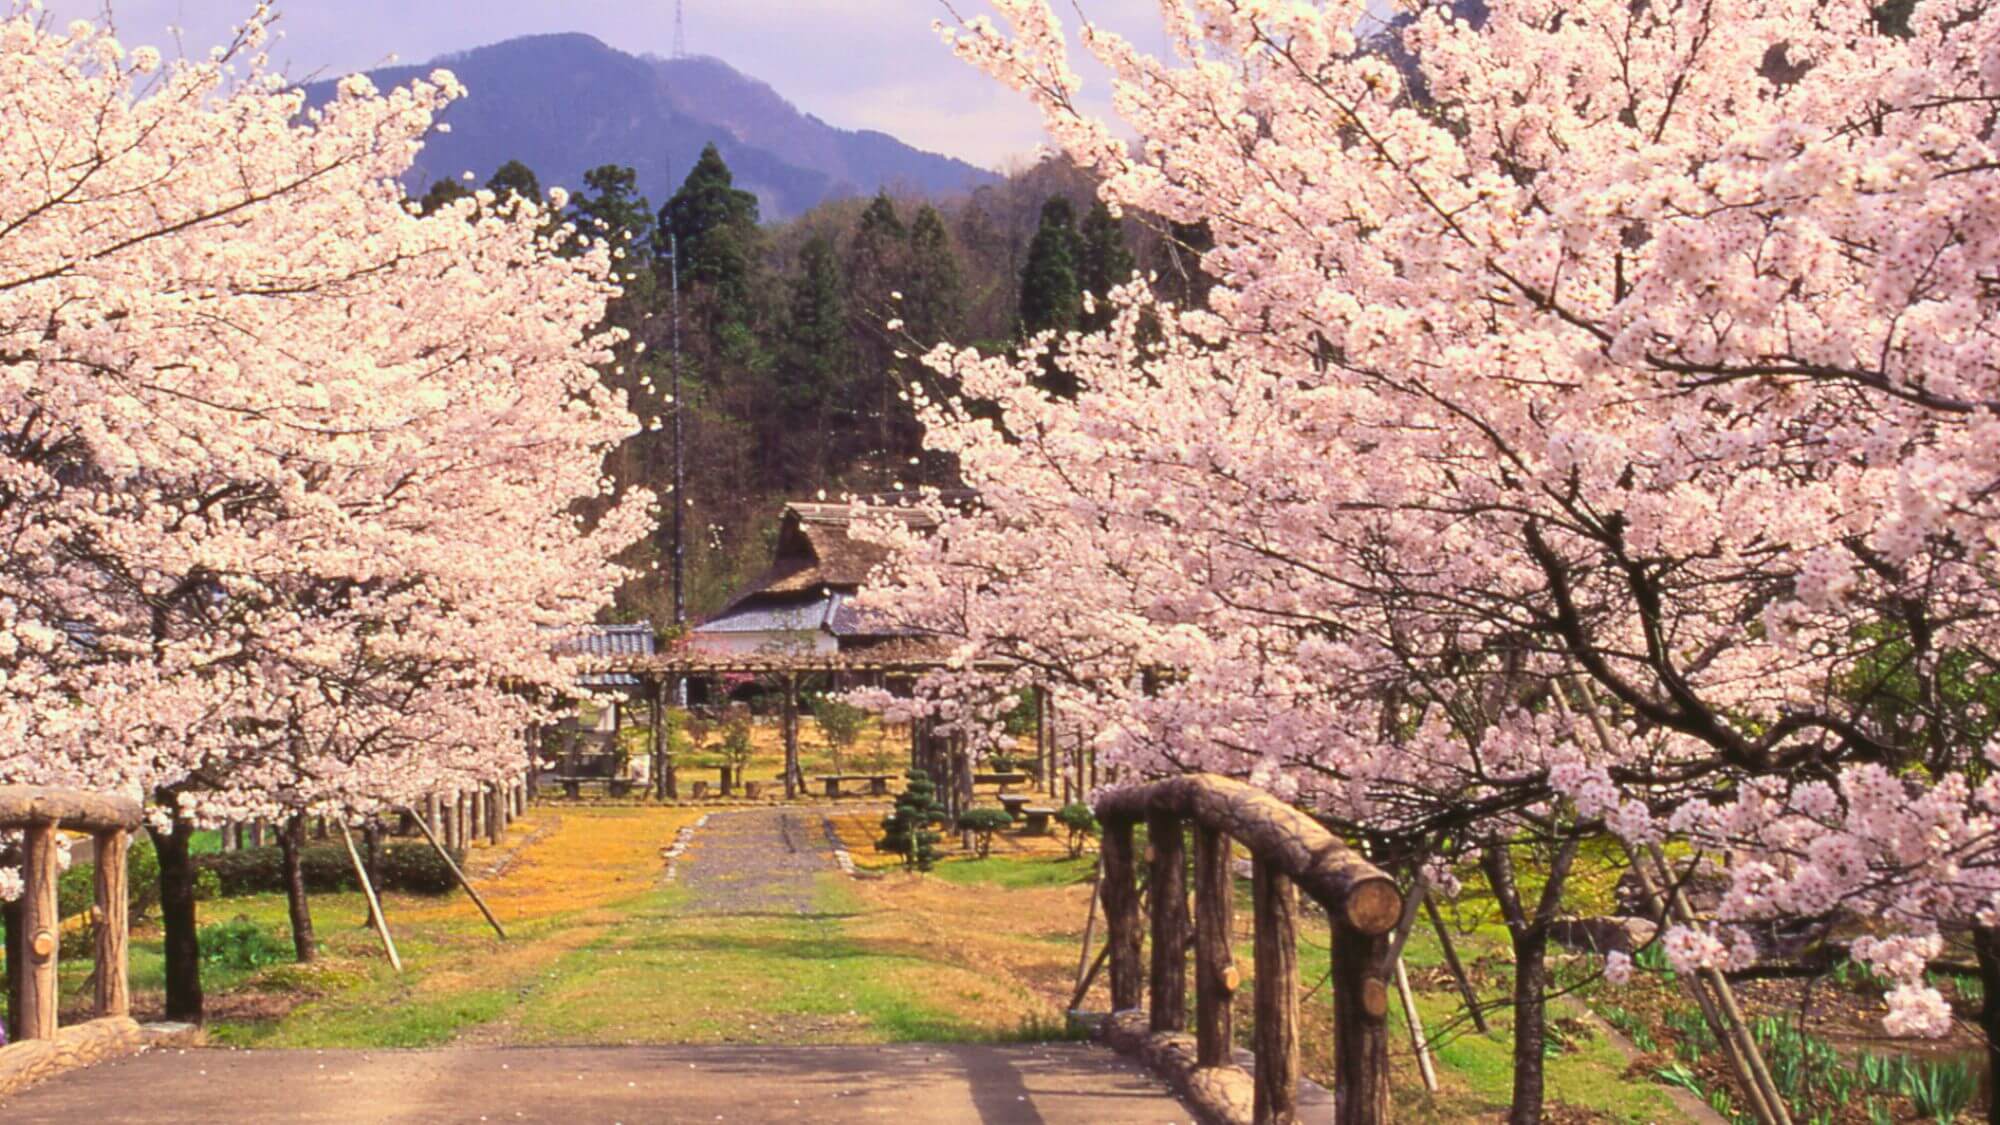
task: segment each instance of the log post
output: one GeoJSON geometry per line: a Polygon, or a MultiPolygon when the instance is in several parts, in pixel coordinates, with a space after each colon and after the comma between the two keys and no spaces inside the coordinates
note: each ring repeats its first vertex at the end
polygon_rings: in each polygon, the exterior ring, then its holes
{"type": "Polygon", "coordinates": [[[1255,940],[1254,938],[1255,1056],[1253,1120],[1261,1125],[1294,1122],[1297,1117],[1297,1085],[1299,1076],[1297,951],[1296,946],[1297,890],[1293,882],[1271,863],[1258,858],[1253,866],[1255,940]]]}
{"type": "Polygon", "coordinates": [[[1150,1029],[1154,1032],[1178,1032],[1186,1029],[1186,961],[1188,926],[1185,837],[1179,817],[1156,811],[1148,816],[1151,859],[1149,880],[1152,945],[1150,967],[1150,1029]]]}
{"type": "Polygon", "coordinates": [[[1368,934],[1336,920],[1332,927],[1331,966],[1334,1013],[1336,1125],[1370,1125],[1389,1120],[1390,1079],[1387,1029],[1388,983],[1382,977],[1388,937],[1368,934]]]}
{"type": "Polygon", "coordinates": [[[648,689],[650,772],[654,796],[657,801],[666,798],[663,681],[649,679],[645,682],[648,689]]]}
{"type": "Polygon", "coordinates": [[[99,1018],[129,1015],[128,950],[129,918],[128,861],[129,833],[121,829],[100,832],[95,835],[95,891],[97,911],[95,962],[95,1013],[99,1018]]]}
{"type": "Polygon", "coordinates": [[[1110,949],[1111,1003],[1113,1012],[1135,1009],[1142,1005],[1141,926],[1135,866],[1133,823],[1127,819],[1104,823],[1100,853],[1103,867],[1101,892],[1107,924],[1107,941],[1110,949]]]}
{"type": "Polygon", "coordinates": [[[59,1001],[58,959],[60,936],[60,922],[57,895],[58,872],[55,822],[46,822],[27,825],[23,830],[23,874],[26,887],[21,897],[27,968],[22,981],[21,1025],[14,1036],[19,1039],[49,1039],[56,1033],[59,1001]]]}
{"type": "Polygon", "coordinates": [[[485,791],[484,797],[487,813],[487,832],[489,844],[496,847],[500,844],[505,827],[497,782],[483,787],[485,791]]]}
{"type": "Polygon", "coordinates": [[[1220,830],[1196,824],[1195,871],[1196,1010],[1198,1065],[1204,1067],[1229,1065],[1232,1055],[1233,1035],[1231,1001],[1237,978],[1232,951],[1234,888],[1231,870],[1229,838],[1220,830]]]}

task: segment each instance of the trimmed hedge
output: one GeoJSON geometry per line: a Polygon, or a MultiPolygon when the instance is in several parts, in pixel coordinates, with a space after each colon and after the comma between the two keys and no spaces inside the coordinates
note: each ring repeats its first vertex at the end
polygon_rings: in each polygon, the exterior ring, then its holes
{"type": "MultiPolygon", "coordinates": [[[[380,884],[376,889],[419,894],[442,894],[455,889],[455,880],[446,864],[427,843],[388,843],[379,852],[380,884]]],[[[282,851],[277,845],[195,857],[198,869],[216,873],[223,896],[284,892],[282,851]]],[[[301,855],[302,871],[308,893],[357,891],[361,888],[344,845],[311,845],[301,855]]],[[[453,850],[453,861],[462,863],[462,853],[453,850]]]]}

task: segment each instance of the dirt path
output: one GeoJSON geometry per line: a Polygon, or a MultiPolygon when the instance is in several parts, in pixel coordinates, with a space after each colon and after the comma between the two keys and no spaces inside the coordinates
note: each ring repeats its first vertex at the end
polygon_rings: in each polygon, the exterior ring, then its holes
{"type": "Polygon", "coordinates": [[[686,854],[679,861],[678,883],[690,894],[686,909],[691,913],[740,915],[813,913],[817,908],[817,877],[835,868],[827,820],[822,810],[773,807],[712,814],[696,832],[686,854]]]}
{"type": "Polygon", "coordinates": [[[98,1125],[156,1125],[162,1121],[399,1122],[561,1121],[579,1125],[601,1122],[811,1122],[821,1125],[870,1122],[974,1123],[1013,1125],[1135,1125],[1189,1120],[1188,1112],[1137,1069],[1104,1049],[1058,1044],[1031,1046],[710,1047],[483,1049],[416,1051],[159,1051],[100,1066],[23,1094],[0,1111],[9,1125],[88,1121],[98,1125]]]}

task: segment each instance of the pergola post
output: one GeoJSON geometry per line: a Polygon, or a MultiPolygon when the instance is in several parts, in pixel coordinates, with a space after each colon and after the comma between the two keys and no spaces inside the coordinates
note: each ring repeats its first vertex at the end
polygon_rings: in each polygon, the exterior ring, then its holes
{"type": "Polygon", "coordinates": [[[1142,934],[1135,865],[1133,822],[1120,819],[1104,823],[1102,829],[1101,858],[1103,869],[1101,892],[1106,917],[1112,1010],[1116,1012],[1140,1008],[1144,983],[1141,965],[1142,934]]]}
{"type": "Polygon", "coordinates": [[[1150,1029],[1155,1032],[1176,1032],[1186,1030],[1186,960],[1188,929],[1185,837],[1179,817],[1155,810],[1148,818],[1151,857],[1149,878],[1152,946],[1150,968],[1150,1029]]]}
{"type": "Polygon", "coordinates": [[[1334,1011],[1336,1125],[1365,1125],[1388,1120],[1390,1079],[1388,1067],[1387,986],[1379,974],[1387,953],[1388,935],[1364,933],[1335,917],[1331,929],[1331,980],[1334,1011]]]}
{"type": "Polygon", "coordinates": [[[1298,982],[1296,942],[1297,894],[1295,884],[1271,863],[1260,858],[1253,863],[1254,924],[1255,1071],[1253,1121],[1260,1123],[1293,1122],[1297,1112],[1296,1090],[1299,1075],[1298,1024],[1298,982]]]}
{"type": "Polygon", "coordinates": [[[23,830],[23,874],[26,887],[21,897],[26,959],[20,1025],[15,1034],[18,1039],[49,1039],[56,1033],[59,998],[58,963],[60,923],[57,896],[58,875],[55,822],[28,824],[23,830]]]}
{"type": "Polygon", "coordinates": [[[1195,827],[1195,861],[1196,1014],[1198,1065],[1205,1067],[1224,1066],[1231,1062],[1233,1039],[1231,998],[1238,981],[1232,954],[1234,887],[1230,863],[1230,840],[1221,830],[1197,823],[1195,827]]]}
{"type": "Polygon", "coordinates": [[[129,1015],[128,952],[129,911],[128,870],[129,833],[121,829],[98,832],[95,836],[95,890],[97,913],[96,941],[95,1010],[98,1018],[129,1015]]]}
{"type": "Polygon", "coordinates": [[[799,741],[798,685],[796,673],[789,672],[785,674],[782,716],[785,763],[785,792],[788,801],[796,797],[802,785],[803,780],[799,762],[799,741]]]}
{"type": "Polygon", "coordinates": [[[665,758],[666,752],[666,739],[663,727],[664,715],[664,680],[648,677],[644,682],[647,689],[649,708],[649,736],[651,785],[656,800],[664,800],[666,796],[665,758]]]}

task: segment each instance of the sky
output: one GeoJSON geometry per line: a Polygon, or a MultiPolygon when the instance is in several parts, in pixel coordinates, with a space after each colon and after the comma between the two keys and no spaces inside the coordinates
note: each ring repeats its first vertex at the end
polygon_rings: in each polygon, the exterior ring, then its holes
{"type": "MultiPolygon", "coordinates": [[[[1044,140],[1038,117],[1023,98],[955,59],[931,28],[934,20],[952,18],[942,0],[683,0],[688,53],[712,55],[767,83],[796,105],[841,128],[877,128],[917,147],[953,155],[989,168],[1003,168],[1029,158],[1044,140]]],[[[280,38],[271,46],[271,60],[291,78],[330,77],[392,63],[415,64],[443,55],[526,34],[571,31],[588,33],[623,51],[670,55],[674,39],[674,0],[278,0],[280,38]]],[[[179,27],[187,54],[199,55],[228,37],[229,28],[253,8],[253,0],[111,0],[118,35],[129,47],[148,43],[175,53],[169,27],[179,27]]],[[[1161,50],[1156,0],[1077,0],[1091,21],[1161,50]]],[[[105,0],[45,0],[44,9],[58,20],[100,16],[105,0]]],[[[1102,72],[1083,65],[1086,104],[1109,115],[1102,72]]],[[[983,0],[959,0],[957,10],[968,16],[986,10],[983,0]]]]}

